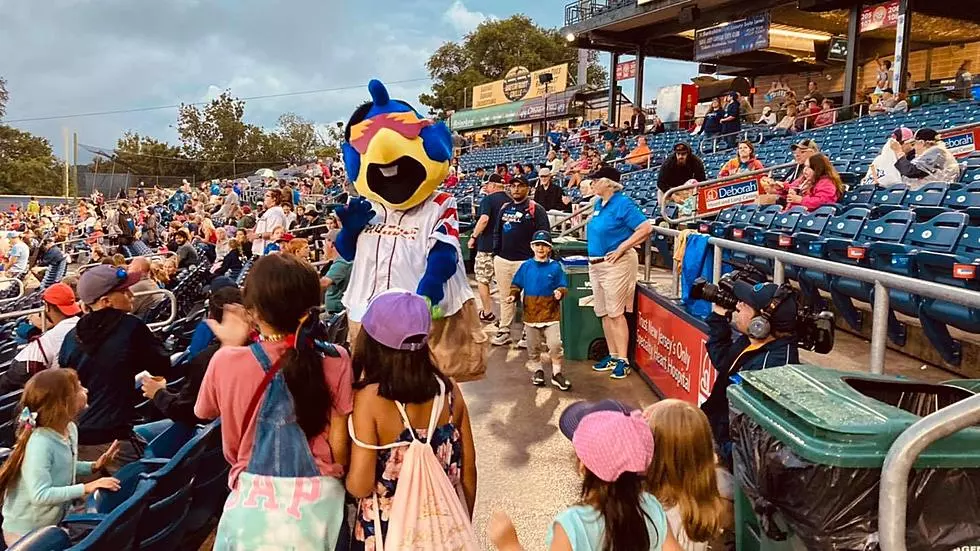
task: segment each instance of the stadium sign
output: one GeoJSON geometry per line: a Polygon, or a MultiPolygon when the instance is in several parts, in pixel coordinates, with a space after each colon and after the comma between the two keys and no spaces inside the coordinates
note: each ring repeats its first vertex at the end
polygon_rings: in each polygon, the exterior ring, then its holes
{"type": "Polygon", "coordinates": [[[886,28],[897,27],[899,12],[899,0],[893,0],[888,2],[876,5],[864,7],[861,14],[860,23],[860,33],[886,28]]]}
{"type": "Polygon", "coordinates": [[[759,196],[761,176],[754,176],[745,178],[698,187],[698,215],[710,214],[731,206],[754,202],[759,196]]]}
{"type": "Polygon", "coordinates": [[[976,151],[980,151],[980,127],[976,127],[969,129],[955,132],[955,133],[941,136],[942,141],[946,144],[947,149],[956,157],[961,158],[969,156],[976,151]]]}
{"type": "Polygon", "coordinates": [[[540,82],[540,75],[548,73],[552,74],[552,80],[547,85],[547,93],[563,92],[568,87],[568,62],[535,71],[531,71],[524,67],[516,67],[507,72],[503,79],[473,87],[472,94],[472,108],[477,109],[540,97],[545,94],[546,86],[540,82]]]}
{"type": "Polygon", "coordinates": [[[700,61],[719,58],[752,51],[768,48],[770,44],[769,36],[770,24],[770,16],[768,12],[744,19],[704,29],[698,29],[695,33],[695,60],[700,61]]]}

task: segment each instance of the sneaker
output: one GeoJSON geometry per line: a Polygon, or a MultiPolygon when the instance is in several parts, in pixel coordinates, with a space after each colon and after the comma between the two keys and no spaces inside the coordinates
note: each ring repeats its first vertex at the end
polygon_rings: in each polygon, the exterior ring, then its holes
{"type": "Polygon", "coordinates": [[[543,369],[539,369],[534,372],[532,379],[532,383],[536,386],[545,386],[545,375],[543,369]]]}
{"type": "Polygon", "coordinates": [[[613,364],[614,360],[611,356],[607,356],[592,366],[592,369],[597,372],[604,372],[612,370],[614,368],[613,364]]]}
{"type": "Polygon", "coordinates": [[[516,344],[515,347],[518,349],[527,349],[527,343],[526,338],[522,337],[516,344]]]}
{"type": "Polygon", "coordinates": [[[566,379],[562,373],[557,373],[552,376],[551,380],[551,384],[556,387],[563,391],[568,391],[571,387],[571,383],[566,379]]]}
{"type": "Polygon", "coordinates": [[[479,311],[479,318],[482,323],[488,324],[495,323],[496,319],[495,315],[491,312],[487,312],[479,311]]]}
{"type": "Polygon", "coordinates": [[[630,374],[631,368],[629,364],[626,360],[622,359],[617,359],[611,364],[614,366],[610,378],[615,379],[624,379],[630,374]]]}
{"type": "Polygon", "coordinates": [[[507,333],[503,332],[497,334],[491,341],[492,346],[502,346],[510,344],[512,341],[511,336],[507,333]]]}

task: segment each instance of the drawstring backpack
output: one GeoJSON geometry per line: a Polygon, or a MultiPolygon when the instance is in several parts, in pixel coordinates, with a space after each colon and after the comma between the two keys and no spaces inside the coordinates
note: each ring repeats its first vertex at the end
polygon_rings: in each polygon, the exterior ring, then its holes
{"type": "Polygon", "coordinates": [[[344,514],[345,488],[339,479],[321,474],[314,460],[306,435],[297,423],[293,400],[280,369],[282,358],[273,365],[259,342],[249,347],[266,374],[253,396],[244,418],[246,430],[251,419],[255,418],[255,433],[253,451],[247,467],[239,476],[237,486],[228,497],[219,523],[214,549],[219,550],[245,550],[286,549],[295,551],[335,549],[344,514]],[[262,405],[256,416],[256,410],[263,395],[262,405]]]}
{"type": "MultiPolygon", "coordinates": [[[[403,405],[395,401],[405,427],[412,438],[412,442],[397,442],[382,446],[369,445],[359,441],[354,433],[352,417],[348,419],[349,432],[354,443],[365,449],[384,450],[402,446],[409,446],[403,458],[396,489],[388,516],[388,532],[383,535],[377,493],[372,495],[376,551],[407,551],[412,550],[451,551],[477,551],[479,547],[469,515],[458,491],[451,482],[429,443],[418,439],[403,405]]],[[[440,392],[433,402],[427,433],[427,440],[432,436],[443,408],[446,390],[444,382],[438,378],[440,392]]]]}

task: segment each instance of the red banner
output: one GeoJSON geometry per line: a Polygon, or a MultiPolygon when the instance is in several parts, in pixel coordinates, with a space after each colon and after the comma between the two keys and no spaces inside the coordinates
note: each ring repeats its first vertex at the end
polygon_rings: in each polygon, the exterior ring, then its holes
{"type": "Polygon", "coordinates": [[[878,29],[898,26],[897,25],[899,10],[899,0],[893,0],[877,5],[864,7],[861,14],[860,25],[860,32],[862,33],[878,29]]]}
{"type": "Polygon", "coordinates": [[[635,363],[664,397],[680,399],[699,406],[706,400],[710,393],[716,374],[706,350],[707,335],[677,314],[650,297],[643,289],[637,289],[637,334],[634,355],[635,363]]]}
{"type": "Polygon", "coordinates": [[[637,70],[636,60],[632,60],[616,64],[616,80],[619,81],[635,78],[637,70]]]}
{"type": "Polygon", "coordinates": [[[758,198],[760,187],[760,181],[763,175],[759,175],[705,186],[698,188],[698,214],[702,215],[717,212],[731,206],[736,205],[755,202],[758,198]]]}

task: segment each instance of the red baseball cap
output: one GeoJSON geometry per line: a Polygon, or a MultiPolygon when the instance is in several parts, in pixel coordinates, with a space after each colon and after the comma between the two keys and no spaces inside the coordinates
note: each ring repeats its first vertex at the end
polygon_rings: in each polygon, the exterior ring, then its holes
{"type": "Polygon", "coordinates": [[[64,314],[68,316],[73,316],[79,314],[81,310],[78,304],[73,291],[67,284],[61,283],[55,283],[46,289],[42,295],[42,299],[47,303],[56,307],[64,314]]]}

